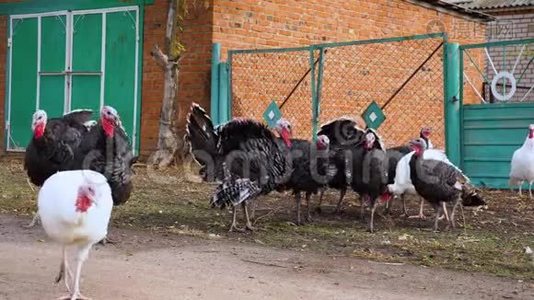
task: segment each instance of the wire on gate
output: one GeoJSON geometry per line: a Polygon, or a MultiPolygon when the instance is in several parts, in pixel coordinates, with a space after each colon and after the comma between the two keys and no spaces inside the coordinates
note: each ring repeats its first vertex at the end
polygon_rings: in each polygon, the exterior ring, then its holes
{"type": "MultiPolygon", "coordinates": [[[[308,75],[311,72],[312,68],[310,67],[301,78],[290,92],[283,101],[279,107],[280,111],[282,108],[289,99],[294,93],[300,85],[308,75]]],[[[313,67],[314,69],[320,59],[320,57],[316,59],[313,65],[313,67]]],[[[327,49],[325,49],[323,53],[324,54],[328,53],[327,52],[327,49]]]]}
{"type": "Polygon", "coordinates": [[[414,70],[414,71],[403,83],[387,101],[382,105],[381,109],[383,110],[402,90],[411,80],[424,66],[435,54],[443,45],[445,43],[442,41],[434,51],[422,62],[418,68],[414,70]]]}

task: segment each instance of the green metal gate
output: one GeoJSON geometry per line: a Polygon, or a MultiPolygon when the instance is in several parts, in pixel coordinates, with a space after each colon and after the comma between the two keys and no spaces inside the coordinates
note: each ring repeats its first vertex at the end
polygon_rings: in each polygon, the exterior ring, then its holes
{"type": "Polygon", "coordinates": [[[508,188],[508,182],[511,158],[514,151],[522,145],[527,134],[527,127],[534,122],[534,39],[498,42],[469,45],[463,45],[459,47],[459,90],[461,113],[460,155],[462,168],[476,185],[494,188],[508,188]]]}
{"type": "MultiPolygon", "coordinates": [[[[228,64],[222,63],[217,69],[218,58],[215,46],[212,76],[212,105],[212,115],[217,123],[221,123],[233,117],[250,117],[261,120],[272,102],[280,108],[282,114],[294,124],[294,133],[297,137],[306,138],[314,137],[320,124],[341,116],[360,116],[368,112],[373,103],[385,114],[385,121],[379,129],[389,146],[403,144],[418,134],[422,126],[430,126],[434,129],[433,142],[439,147],[445,147],[444,96],[444,48],[447,38],[443,32],[423,35],[336,43],[327,43],[295,48],[240,50],[229,50],[228,64]],[[221,92],[220,86],[225,87],[224,81],[229,81],[228,91],[221,92]]],[[[371,112],[369,116],[374,120],[377,116],[371,112]]]]}
{"type": "Polygon", "coordinates": [[[94,112],[97,119],[100,107],[106,104],[116,107],[121,116],[122,122],[130,138],[135,151],[138,147],[139,109],[139,96],[140,20],[138,5],[121,7],[89,10],[63,11],[18,15],[11,15],[9,20],[8,53],[8,76],[6,109],[7,151],[23,151],[31,137],[30,127],[32,114],[37,109],[45,109],[50,117],[56,117],[76,109],[91,108],[94,112]]]}

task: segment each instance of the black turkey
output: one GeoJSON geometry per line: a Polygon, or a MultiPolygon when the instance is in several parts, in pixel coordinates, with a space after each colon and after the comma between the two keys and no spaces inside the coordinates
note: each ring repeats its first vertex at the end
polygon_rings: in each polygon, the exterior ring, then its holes
{"type": "MultiPolygon", "coordinates": [[[[358,126],[358,122],[355,120],[347,117],[343,117],[331,121],[321,125],[318,135],[324,135],[328,137],[332,151],[331,152],[331,162],[337,171],[335,173],[328,183],[328,187],[340,191],[340,196],[334,213],[340,213],[342,202],[349,186],[349,180],[347,179],[346,168],[350,161],[345,152],[350,152],[352,148],[359,144],[364,133],[364,130],[358,126]]],[[[319,203],[316,211],[321,212],[321,206],[325,189],[324,188],[320,190],[319,203]]]]}
{"type": "Polygon", "coordinates": [[[373,129],[367,129],[363,141],[363,151],[355,151],[353,158],[353,165],[354,173],[352,183],[353,190],[360,194],[362,201],[362,213],[363,211],[364,203],[369,203],[371,207],[371,215],[369,223],[369,231],[374,232],[374,217],[375,211],[379,203],[390,200],[390,195],[387,190],[388,176],[388,160],[385,148],[380,137],[373,129]]]}
{"type": "MultiPolygon", "coordinates": [[[[387,149],[388,163],[389,164],[388,171],[388,184],[394,184],[396,175],[397,167],[400,160],[406,155],[413,151],[409,145],[405,145],[401,146],[398,146],[387,149]]],[[[421,198],[419,215],[409,216],[407,211],[405,197],[401,192],[400,196],[402,200],[403,212],[403,216],[410,218],[419,218],[424,219],[425,217],[423,213],[424,200],[421,198]]],[[[427,144],[427,149],[433,149],[433,145],[432,145],[430,140],[431,130],[429,127],[423,127],[420,131],[419,137],[425,140],[427,144]]],[[[389,212],[390,203],[389,200],[386,204],[386,210],[389,212]]]]}
{"type": "Polygon", "coordinates": [[[441,213],[448,215],[446,206],[442,203],[453,203],[452,213],[449,219],[451,227],[455,228],[455,216],[458,205],[475,206],[484,205],[485,201],[477,192],[475,188],[471,185],[468,178],[457,168],[440,160],[428,159],[424,159],[423,155],[426,149],[426,142],[421,138],[411,141],[411,145],[415,152],[410,161],[410,177],[417,193],[431,204],[434,208],[436,212],[434,224],[434,231],[438,231],[438,223],[441,213]]]}
{"type": "Polygon", "coordinates": [[[55,118],[47,119],[47,113],[43,110],[38,110],[33,114],[32,126],[33,136],[26,149],[24,163],[24,167],[31,182],[39,187],[52,175],[59,171],[73,169],[75,160],[74,156],[80,145],[84,136],[88,131],[87,124],[91,119],[92,111],[88,110],[81,110],[73,111],[59,118],[55,118]]]}
{"type": "MultiPolygon", "coordinates": [[[[223,181],[217,188],[211,200],[212,206],[222,208],[232,205],[233,211],[233,219],[230,230],[244,231],[236,227],[236,206],[242,205],[246,221],[246,229],[253,230],[247,210],[247,202],[262,194],[266,194],[272,191],[279,185],[287,181],[292,170],[288,168],[284,149],[282,149],[273,133],[264,125],[256,121],[248,119],[234,119],[216,129],[205,111],[198,104],[193,104],[188,118],[186,139],[191,145],[191,152],[197,162],[201,165],[206,179],[212,176],[223,181]]],[[[291,148],[291,128],[289,122],[281,118],[277,123],[276,130],[280,135],[286,147],[291,148]]]]}
{"type": "Polygon", "coordinates": [[[73,169],[88,169],[93,170],[102,174],[106,177],[111,188],[114,205],[119,205],[125,203],[129,198],[133,189],[132,179],[133,175],[132,165],[136,162],[137,158],[133,154],[129,140],[116,110],[110,106],[102,106],[100,113],[100,120],[85,134],[82,142],[76,153],[75,165],[73,169]]]}
{"type": "MultiPolygon", "coordinates": [[[[329,141],[328,137],[324,135],[319,135],[315,143],[306,140],[298,139],[291,139],[291,148],[286,148],[286,157],[288,160],[288,165],[292,170],[289,179],[284,183],[277,187],[277,191],[291,190],[295,198],[296,202],[297,219],[296,224],[301,225],[301,192],[305,192],[306,203],[307,207],[306,216],[306,221],[311,222],[310,203],[311,194],[316,194],[319,190],[325,187],[329,180],[329,158],[328,160],[329,141]]],[[[279,143],[281,149],[286,146],[279,143]]]]}
{"type": "MultiPolygon", "coordinates": [[[[51,176],[59,171],[75,169],[75,153],[82,142],[83,138],[88,131],[88,127],[91,122],[92,110],[76,110],[64,115],[63,117],[47,119],[47,113],[43,110],[38,110],[33,114],[32,121],[32,128],[33,136],[25,151],[24,167],[31,183],[39,187],[51,176]]],[[[36,213],[30,224],[25,227],[32,228],[37,222],[40,216],[36,213]]]]}

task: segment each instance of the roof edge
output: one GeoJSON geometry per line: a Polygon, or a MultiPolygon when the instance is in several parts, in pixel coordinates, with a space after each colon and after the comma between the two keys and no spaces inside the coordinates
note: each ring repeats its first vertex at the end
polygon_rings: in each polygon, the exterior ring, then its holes
{"type": "Polygon", "coordinates": [[[434,9],[441,12],[446,13],[452,14],[457,16],[480,22],[490,22],[495,20],[496,18],[488,14],[470,9],[451,3],[441,0],[405,0],[405,1],[421,6],[428,8],[434,9]]]}

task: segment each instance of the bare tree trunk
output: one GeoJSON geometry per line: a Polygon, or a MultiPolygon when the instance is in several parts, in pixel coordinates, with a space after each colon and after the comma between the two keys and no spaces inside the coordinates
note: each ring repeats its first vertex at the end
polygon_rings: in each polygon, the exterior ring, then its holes
{"type": "Polygon", "coordinates": [[[156,165],[160,167],[166,167],[173,163],[177,155],[177,151],[182,147],[183,141],[178,138],[174,125],[174,120],[176,116],[176,107],[175,103],[178,84],[179,67],[178,69],[179,57],[171,57],[172,46],[176,39],[177,15],[177,5],[179,0],[170,0],[166,26],[165,49],[166,55],[156,44],[153,48],[151,55],[162,68],[164,72],[164,93],[160,115],[159,129],[157,151],[151,154],[148,161],[149,164],[156,165]]]}

